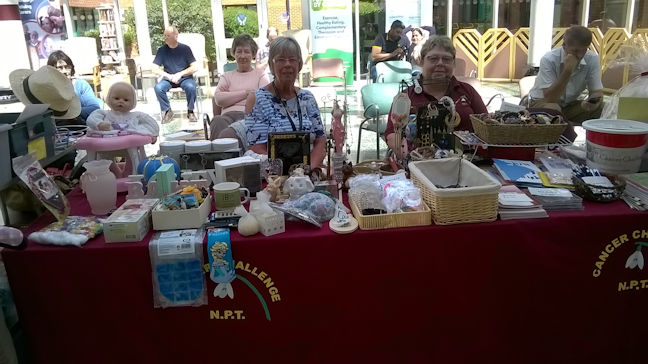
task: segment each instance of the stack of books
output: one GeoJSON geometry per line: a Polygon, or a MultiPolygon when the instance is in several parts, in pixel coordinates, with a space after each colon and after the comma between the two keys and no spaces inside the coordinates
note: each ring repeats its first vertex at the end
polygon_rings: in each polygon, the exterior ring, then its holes
{"type": "Polygon", "coordinates": [[[515,185],[503,185],[500,190],[498,198],[499,212],[501,220],[537,218],[548,217],[548,216],[542,204],[538,201],[526,194],[515,185]]]}
{"type": "Polygon", "coordinates": [[[642,211],[648,210],[648,171],[643,173],[639,173],[624,175],[622,177],[626,182],[626,186],[622,196],[623,200],[632,208],[642,211]]]}
{"type": "Polygon", "coordinates": [[[531,161],[513,160],[501,159],[493,158],[494,165],[499,173],[505,181],[513,183],[519,187],[542,187],[542,181],[539,176],[540,169],[531,161]]]}
{"type": "Polygon", "coordinates": [[[582,198],[574,194],[566,188],[529,188],[528,191],[531,196],[540,203],[541,203],[544,209],[548,211],[555,210],[583,210],[582,198]]]}

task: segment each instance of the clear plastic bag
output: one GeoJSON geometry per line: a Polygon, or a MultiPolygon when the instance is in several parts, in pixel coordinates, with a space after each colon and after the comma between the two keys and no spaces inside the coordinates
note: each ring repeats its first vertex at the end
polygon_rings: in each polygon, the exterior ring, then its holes
{"type": "Polygon", "coordinates": [[[630,75],[639,74],[611,96],[609,103],[606,103],[601,114],[601,118],[606,119],[618,119],[619,98],[625,97],[642,98],[648,99],[648,44],[643,43],[640,37],[637,37],[633,44],[623,47],[619,52],[619,58],[614,62],[610,68],[617,66],[622,67],[629,63],[630,68],[630,75]]]}
{"type": "Polygon", "coordinates": [[[55,217],[61,225],[64,222],[70,211],[70,206],[68,200],[58,186],[53,180],[45,171],[36,158],[34,151],[24,156],[15,157],[12,161],[13,169],[16,174],[27,186],[55,217]]]}

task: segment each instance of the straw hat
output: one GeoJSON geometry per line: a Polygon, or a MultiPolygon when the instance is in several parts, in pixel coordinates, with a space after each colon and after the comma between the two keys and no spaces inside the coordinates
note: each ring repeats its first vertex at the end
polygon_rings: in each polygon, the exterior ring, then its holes
{"type": "Polygon", "coordinates": [[[80,114],[81,108],[80,102],[75,92],[71,81],[64,75],[51,66],[43,66],[39,70],[35,71],[28,69],[18,69],[11,72],[9,76],[11,87],[17,98],[24,104],[49,104],[54,119],[71,119],[76,117],[80,114]]]}

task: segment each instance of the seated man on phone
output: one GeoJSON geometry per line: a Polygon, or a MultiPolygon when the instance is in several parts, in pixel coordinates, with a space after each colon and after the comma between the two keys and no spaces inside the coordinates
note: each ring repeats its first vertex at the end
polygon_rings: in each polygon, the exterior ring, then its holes
{"type": "Polygon", "coordinates": [[[541,60],[538,74],[534,85],[530,92],[530,107],[537,108],[551,108],[562,112],[566,119],[574,124],[580,125],[583,121],[600,117],[603,97],[599,56],[588,49],[592,40],[592,33],[584,26],[572,26],[565,32],[563,46],[546,53],[541,60]],[[587,87],[589,96],[584,100],[577,99],[587,87]]]}

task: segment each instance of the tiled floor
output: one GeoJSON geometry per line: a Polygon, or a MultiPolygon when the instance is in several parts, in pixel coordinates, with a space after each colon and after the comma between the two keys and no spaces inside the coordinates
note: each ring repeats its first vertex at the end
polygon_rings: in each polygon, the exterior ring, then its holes
{"type": "MultiPolygon", "coordinates": [[[[349,160],[355,162],[358,140],[358,129],[363,117],[363,109],[359,93],[360,88],[366,84],[364,80],[348,87],[347,100],[349,106],[347,142],[350,148],[349,160]]],[[[199,115],[198,122],[192,123],[186,118],[186,99],[171,99],[171,105],[175,115],[171,123],[161,125],[161,136],[156,144],[147,146],[146,149],[147,155],[153,155],[159,153],[159,142],[164,141],[166,135],[183,130],[199,130],[203,128],[202,115],[199,115]]],[[[498,109],[502,99],[515,103],[519,103],[519,93],[517,83],[505,83],[483,82],[481,87],[478,91],[486,103],[493,98],[488,108],[494,110],[498,109]],[[502,95],[502,97],[493,97],[497,95],[502,95]]],[[[332,99],[337,96],[339,100],[343,99],[343,92],[340,88],[336,89],[331,87],[314,87],[308,88],[315,96],[322,111],[322,119],[326,130],[330,129],[332,99]]],[[[370,131],[363,131],[360,152],[360,160],[376,159],[376,144],[375,133],[370,131]]],[[[161,120],[159,105],[156,100],[149,97],[147,101],[140,100],[137,105],[136,110],[148,113],[159,121],[161,120]]],[[[198,109],[212,117],[212,108],[210,99],[196,100],[201,105],[198,109]]],[[[386,145],[381,139],[380,144],[381,157],[385,157],[386,145]]]]}

